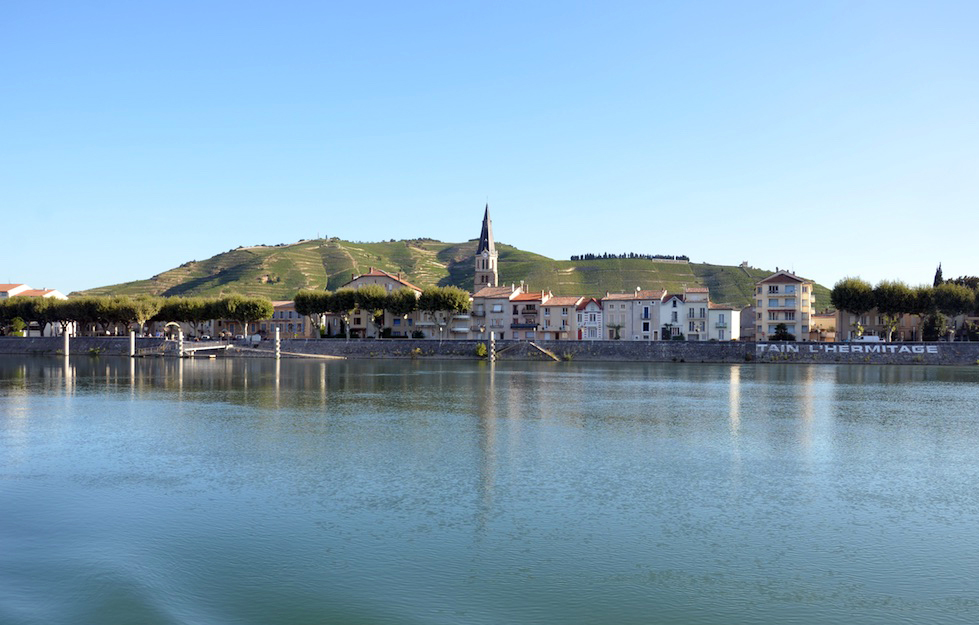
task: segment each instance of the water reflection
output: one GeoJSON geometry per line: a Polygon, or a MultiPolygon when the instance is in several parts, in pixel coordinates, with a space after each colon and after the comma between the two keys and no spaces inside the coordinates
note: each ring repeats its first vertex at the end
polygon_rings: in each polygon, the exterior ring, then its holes
{"type": "MultiPolygon", "coordinates": [[[[311,360],[110,358],[77,356],[66,359],[0,358],[0,559],[0,589],[28,587],[70,623],[86,597],[88,613],[114,620],[102,597],[139,588],[117,621],[173,622],[140,604],[179,606],[178,613],[216,622],[731,622],[841,622],[858,607],[866,622],[974,622],[974,554],[978,550],[979,496],[973,486],[978,471],[977,369],[844,366],[549,363],[400,361],[343,362],[311,360]]],[[[0,590],[0,621],[32,599],[0,590]]]]}

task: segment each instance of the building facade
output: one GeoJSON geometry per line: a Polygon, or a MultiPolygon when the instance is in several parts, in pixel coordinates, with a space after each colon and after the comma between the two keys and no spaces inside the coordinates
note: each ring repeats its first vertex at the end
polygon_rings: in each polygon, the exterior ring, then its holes
{"type": "Polygon", "coordinates": [[[794,336],[796,341],[805,341],[809,339],[811,318],[815,311],[815,300],[812,281],[801,278],[790,272],[782,270],[758,282],[755,289],[756,341],[768,341],[776,332],[779,324],[784,324],[788,333],[794,336]]]}

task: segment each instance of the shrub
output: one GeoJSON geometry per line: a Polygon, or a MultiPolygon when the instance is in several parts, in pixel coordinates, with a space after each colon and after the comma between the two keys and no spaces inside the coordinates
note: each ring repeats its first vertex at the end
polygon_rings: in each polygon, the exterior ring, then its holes
{"type": "Polygon", "coordinates": [[[486,358],[488,354],[487,346],[483,343],[477,343],[475,350],[475,355],[479,358],[486,358]]]}

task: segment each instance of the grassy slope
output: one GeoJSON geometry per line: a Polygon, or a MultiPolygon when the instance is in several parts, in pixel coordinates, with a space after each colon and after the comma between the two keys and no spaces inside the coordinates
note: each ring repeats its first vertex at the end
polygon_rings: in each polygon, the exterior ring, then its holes
{"type": "MultiPolygon", "coordinates": [[[[393,273],[402,272],[406,279],[420,287],[454,285],[469,290],[473,288],[473,257],[477,242],[448,243],[426,240],[362,243],[320,239],[287,245],[238,248],[203,261],[194,261],[144,280],[92,289],[83,294],[145,294],[213,296],[234,293],[265,296],[274,299],[291,299],[298,290],[305,288],[334,290],[350,280],[352,274],[366,273],[372,266],[393,273]]],[[[607,292],[630,292],[637,287],[681,292],[685,286],[708,286],[713,301],[741,306],[751,303],[754,283],[772,272],[759,269],[707,264],[677,263],[633,259],[608,259],[588,261],[559,261],[499,243],[501,284],[525,282],[530,288],[550,290],[556,295],[602,296],[607,292]]],[[[828,288],[816,286],[817,307],[829,306],[828,288]]]]}

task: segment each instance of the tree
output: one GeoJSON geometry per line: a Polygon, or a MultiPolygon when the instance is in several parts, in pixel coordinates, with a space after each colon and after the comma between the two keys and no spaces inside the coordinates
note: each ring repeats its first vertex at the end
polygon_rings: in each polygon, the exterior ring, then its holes
{"type": "Polygon", "coordinates": [[[951,318],[976,309],[976,293],[967,287],[950,283],[944,283],[934,287],[933,294],[935,308],[941,313],[951,318]]]}
{"type": "Polygon", "coordinates": [[[416,291],[408,287],[404,287],[389,293],[388,298],[387,309],[393,316],[401,318],[404,323],[403,333],[406,338],[409,336],[408,322],[408,316],[418,308],[418,295],[416,291]]]}
{"type": "Polygon", "coordinates": [[[349,322],[352,311],[356,309],[357,303],[355,290],[351,288],[341,288],[329,295],[327,302],[328,306],[327,311],[340,317],[344,324],[346,339],[349,340],[350,336],[349,322]]]}
{"type": "Polygon", "coordinates": [[[222,303],[226,313],[225,318],[240,322],[243,328],[243,335],[248,336],[248,324],[259,320],[271,318],[274,312],[274,306],[270,300],[260,297],[250,297],[232,296],[223,300],[222,303]]]}
{"type": "Polygon", "coordinates": [[[905,283],[898,281],[885,281],[878,282],[873,290],[873,294],[877,309],[884,319],[884,325],[887,331],[886,341],[891,341],[893,333],[897,327],[900,316],[911,311],[914,307],[914,293],[905,283]]]}
{"type": "Polygon", "coordinates": [[[302,290],[295,295],[294,302],[295,307],[298,314],[307,316],[309,318],[311,327],[320,327],[321,321],[321,316],[328,311],[330,291],[302,290]]]}
{"type": "Polygon", "coordinates": [[[857,277],[846,277],[835,284],[830,296],[833,306],[839,310],[845,311],[856,317],[851,324],[856,330],[858,336],[862,334],[863,329],[859,322],[859,317],[874,308],[875,303],[873,289],[869,283],[857,277]]]}
{"type": "Polygon", "coordinates": [[[933,287],[937,287],[944,283],[941,264],[937,268],[933,282],[933,287]]]}
{"type": "Polygon", "coordinates": [[[926,318],[935,308],[934,301],[934,287],[926,285],[921,285],[912,289],[912,298],[909,312],[918,316],[919,318],[918,336],[920,341],[924,341],[924,329],[926,318]]]}
{"type": "Polygon", "coordinates": [[[786,323],[777,324],[775,333],[771,335],[770,340],[773,341],[795,341],[795,336],[788,332],[786,323]]]}
{"type": "Polygon", "coordinates": [[[375,327],[375,338],[380,338],[381,330],[384,319],[384,309],[388,302],[388,294],[384,287],[378,284],[368,284],[362,286],[355,291],[356,295],[357,308],[364,312],[370,319],[373,323],[375,327]]]}
{"type": "Polygon", "coordinates": [[[437,287],[424,289],[418,300],[418,308],[431,314],[436,320],[439,325],[441,340],[445,325],[448,320],[448,315],[464,312],[470,309],[470,298],[469,293],[459,288],[451,287],[437,287]]]}

